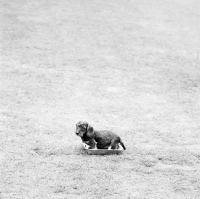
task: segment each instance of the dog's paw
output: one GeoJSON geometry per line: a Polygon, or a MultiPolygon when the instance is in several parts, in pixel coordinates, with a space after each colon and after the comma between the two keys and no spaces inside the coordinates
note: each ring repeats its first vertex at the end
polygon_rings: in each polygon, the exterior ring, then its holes
{"type": "Polygon", "coordinates": [[[90,146],[84,143],[83,144],[83,145],[85,149],[89,149],[90,146]]]}
{"type": "Polygon", "coordinates": [[[96,144],[93,149],[95,149],[96,151],[97,147],[96,144]]]}

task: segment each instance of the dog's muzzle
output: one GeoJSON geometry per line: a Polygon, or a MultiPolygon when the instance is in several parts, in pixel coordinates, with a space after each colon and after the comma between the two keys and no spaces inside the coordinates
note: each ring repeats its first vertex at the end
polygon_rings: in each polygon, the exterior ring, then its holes
{"type": "Polygon", "coordinates": [[[75,134],[80,137],[84,136],[83,135],[83,132],[76,131],[75,134]]]}
{"type": "Polygon", "coordinates": [[[76,131],[75,133],[78,137],[79,136],[79,132],[76,131]]]}

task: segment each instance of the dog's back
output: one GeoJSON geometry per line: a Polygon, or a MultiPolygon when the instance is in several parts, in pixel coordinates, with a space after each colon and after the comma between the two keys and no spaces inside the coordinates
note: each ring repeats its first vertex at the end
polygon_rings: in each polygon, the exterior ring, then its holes
{"type": "Polygon", "coordinates": [[[120,137],[115,133],[111,131],[94,131],[95,138],[94,138],[97,143],[97,148],[106,149],[108,149],[112,144],[113,141],[115,143],[113,144],[117,144],[120,143],[121,145],[124,149],[124,150],[126,149],[120,137]]]}

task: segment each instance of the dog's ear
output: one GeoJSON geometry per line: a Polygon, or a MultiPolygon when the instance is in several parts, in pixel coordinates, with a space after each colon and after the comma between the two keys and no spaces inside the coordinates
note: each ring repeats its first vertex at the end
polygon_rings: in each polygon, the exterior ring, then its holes
{"type": "Polygon", "coordinates": [[[87,136],[91,138],[95,137],[94,136],[94,131],[93,127],[88,124],[87,129],[87,136]]]}

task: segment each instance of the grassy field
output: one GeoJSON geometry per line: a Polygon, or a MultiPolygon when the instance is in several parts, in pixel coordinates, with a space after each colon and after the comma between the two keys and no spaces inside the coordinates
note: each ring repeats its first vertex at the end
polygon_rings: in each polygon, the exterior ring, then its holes
{"type": "Polygon", "coordinates": [[[200,2],[195,0],[46,0],[0,0],[0,199],[126,199],[200,199],[200,194],[200,11],[200,2]],[[75,124],[80,120],[88,121],[96,130],[112,130],[117,132],[121,137],[127,148],[123,155],[97,156],[87,155],[83,149],[80,138],[75,135],[75,124]]]}

